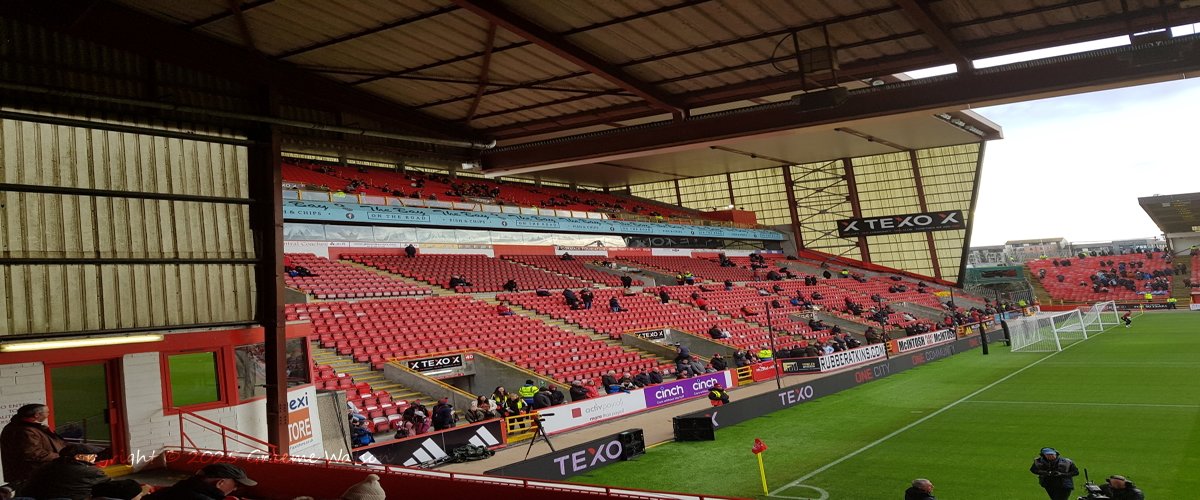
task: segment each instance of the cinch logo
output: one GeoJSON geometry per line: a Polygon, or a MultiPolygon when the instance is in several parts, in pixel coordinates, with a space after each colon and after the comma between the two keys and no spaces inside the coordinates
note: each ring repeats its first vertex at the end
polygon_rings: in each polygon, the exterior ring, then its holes
{"type": "Polygon", "coordinates": [[[559,465],[561,476],[568,476],[568,465],[572,473],[577,473],[621,458],[623,451],[622,443],[618,440],[614,440],[596,448],[591,448],[555,458],[554,462],[559,465]]]}
{"type": "Polygon", "coordinates": [[[660,389],[655,392],[655,398],[660,399],[665,399],[678,396],[682,396],[685,392],[684,388],[680,386],[676,386],[666,389],[660,389]]]}
{"type": "Polygon", "coordinates": [[[716,379],[709,379],[707,380],[703,380],[693,383],[692,388],[695,391],[703,391],[708,389],[717,384],[716,379]]]}

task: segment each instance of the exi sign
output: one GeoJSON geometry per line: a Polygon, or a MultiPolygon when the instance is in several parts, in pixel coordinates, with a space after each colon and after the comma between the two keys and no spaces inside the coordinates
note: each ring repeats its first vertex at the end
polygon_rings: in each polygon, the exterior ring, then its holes
{"type": "Polygon", "coordinates": [[[847,238],[851,237],[949,230],[966,228],[965,217],[961,210],[910,214],[867,218],[842,219],[837,222],[839,237],[847,238]]]}

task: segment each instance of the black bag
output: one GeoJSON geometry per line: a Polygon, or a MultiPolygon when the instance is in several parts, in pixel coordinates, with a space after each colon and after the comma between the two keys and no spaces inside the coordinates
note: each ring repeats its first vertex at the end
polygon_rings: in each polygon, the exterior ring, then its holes
{"type": "Polygon", "coordinates": [[[494,452],[483,446],[466,444],[455,448],[451,452],[452,461],[458,463],[481,460],[494,456],[494,452]]]}

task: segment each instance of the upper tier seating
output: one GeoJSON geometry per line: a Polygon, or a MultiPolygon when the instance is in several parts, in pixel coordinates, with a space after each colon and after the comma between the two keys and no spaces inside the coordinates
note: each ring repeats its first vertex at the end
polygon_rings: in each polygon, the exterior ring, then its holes
{"type": "Polygon", "coordinates": [[[707,280],[721,282],[726,280],[735,281],[750,281],[762,278],[765,273],[765,269],[757,276],[750,269],[735,267],[722,267],[714,260],[680,256],[623,256],[618,260],[623,260],[648,269],[673,275],[690,271],[699,281],[707,280]]]}
{"type": "Polygon", "coordinates": [[[574,278],[562,276],[520,265],[507,261],[482,255],[420,254],[412,258],[395,255],[354,255],[345,257],[355,262],[430,283],[449,288],[449,281],[453,275],[459,275],[473,285],[456,287],[457,291],[464,293],[495,292],[503,290],[503,285],[510,279],[516,280],[520,289],[527,290],[543,287],[548,289],[581,288],[589,285],[574,278]]]}
{"type": "MultiPolygon", "coordinates": [[[[843,318],[866,326],[877,327],[878,323],[870,318],[870,309],[878,306],[871,300],[869,295],[853,290],[836,286],[839,282],[854,280],[837,278],[826,280],[821,280],[814,286],[805,286],[802,280],[790,280],[748,283],[748,286],[758,289],[772,290],[775,285],[779,285],[783,290],[779,295],[789,299],[802,292],[807,299],[820,306],[820,312],[843,318]],[[846,307],[846,298],[856,303],[863,307],[864,311],[862,315],[855,315],[844,311],[846,307]],[[811,299],[814,293],[822,294],[820,299],[811,299]]],[[[930,323],[919,318],[909,321],[904,319],[902,313],[889,314],[888,323],[902,327],[914,323],[930,323]]]]}
{"type": "MultiPolygon", "coordinates": [[[[616,337],[629,331],[668,327],[684,331],[708,338],[707,330],[714,325],[729,331],[733,337],[722,341],[737,347],[756,350],[770,341],[766,331],[756,327],[704,312],[689,306],[672,303],[662,304],[657,297],[644,294],[623,295],[622,289],[603,289],[595,291],[595,303],[591,310],[571,310],[560,293],[543,298],[529,292],[498,294],[498,298],[574,324],[616,337]],[[615,295],[627,312],[610,312],[608,302],[615,295]]],[[[795,340],[782,335],[776,341],[777,348],[790,347],[797,344],[795,340]]]]}
{"type": "Polygon", "coordinates": [[[441,201],[464,201],[463,197],[493,199],[507,205],[579,211],[601,211],[613,214],[625,213],[647,216],[706,218],[706,213],[689,211],[631,198],[620,197],[600,192],[582,191],[550,186],[537,186],[520,183],[507,183],[494,180],[462,177],[450,179],[448,175],[430,174],[417,171],[398,172],[384,169],[307,163],[290,160],[284,164],[284,180],[324,187],[330,190],[411,198],[434,199],[441,201]],[[347,186],[356,180],[361,186],[347,190],[347,186]]]}
{"type": "Polygon", "coordinates": [[[345,264],[331,261],[326,258],[307,253],[285,255],[285,267],[302,267],[307,269],[313,276],[291,276],[285,273],[285,286],[303,291],[313,295],[318,299],[336,299],[394,297],[429,294],[430,290],[384,276],[380,274],[345,264]]]}
{"type": "MultiPolygon", "coordinates": [[[[603,272],[588,267],[583,263],[588,260],[590,256],[578,256],[573,260],[563,260],[557,255],[507,255],[502,258],[523,264],[536,267],[557,273],[569,275],[579,279],[611,286],[621,286],[620,276],[603,272]]],[[[638,287],[642,284],[641,280],[633,279],[633,285],[638,287]]]]}
{"type": "Polygon", "coordinates": [[[421,299],[393,299],[352,303],[338,302],[287,305],[287,315],[312,322],[314,335],[324,347],[336,348],[339,354],[353,356],[356,361],[370,363],[378,370],[390,359],[461,350],[478,350],[525,368],[564,381],[598,377],[609,370],[636,372],[661,369],[656,361],[561,329],[521,315],[499,316],[492,305],[467,296],[458,295],[421,299]]]}
{"type": "MultiPolygon", "coordinates": [[[[1057,259],[1060,263],[1065,260],[1071,262],[1070,266],[1053,266],[1054,259],[1036,260],[1025,263],[1036,278],[1041,270],[1046,270],[1045,277],[1039,281],[1052,298],[1071,302],[1093,302],[1113,300],[1140,300],[1148,289],[1148,285],[1156,279],[1136,279],[1135,271],[1152,274],[1156,271],[1166,271],[1171,267],[1163,258],[1164,252],[1156,252],[1149,254],[1137,253],[1133,254],[1079,258],[1057,259]],[[1091,277],[1100,272],[1116,268],[1119,278],[1121,263],[1126,264],[1126,278],[1134,281],[1134,292],[1119,286],[1108,286],[1109,292],[1094,292],[1091,277]],[[1100,262],[1114,261],[1112,268],[1106,265],[1102,267],[1100,262]],[[1056,277],[1061,274],[1065,279],[1060,283],[1056,277]]],[[[1169,289],[1170,275],[1165,277],[1169,289]]]]}

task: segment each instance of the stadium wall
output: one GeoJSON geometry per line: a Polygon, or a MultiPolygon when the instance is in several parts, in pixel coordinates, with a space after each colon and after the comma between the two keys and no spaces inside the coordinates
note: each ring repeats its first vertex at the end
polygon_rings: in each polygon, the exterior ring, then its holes
{"type": "MultiPolygon", "coordinates": [[[[263,342],[261,328],[167,333],[161,342],[138,344],[0,354],[0,421],[7,422],[20,406],[32,403],[49,404],[53,423],[55,407],[50,372],[55,367],[108,362],[116,368],[108,384],[112,404],[118,408],[118,422],[112,424],[113,436],[123,436],[113,444],[113,451],[120,454],[116,461],[140,468],[167,449],[181,447],[215,450],[228,449],[245,452],[259,451],[265,448],[258,443],[229,441],[223,445],[219,429],[194,418],[184,417],[185,440],[181,434],[180,412],[169,407],[168,370],[165,355],[213,351],[218,352],[217,379],[221,387],[222,401],[184,408],[189,412],[265,441],[267,429],[265,396],[241,399],[237,390],[238,377],[233,354],[234,347],[263,342]]],[[[297,428],[302,431],[290,446],[290,454],[326,458],[316,403],[316,389],[310,382],[288,388],[289,401],[297,428]]],[[[305,339],[311,330],[307,323],[289,325],[288,338],[305,339]]]]}

